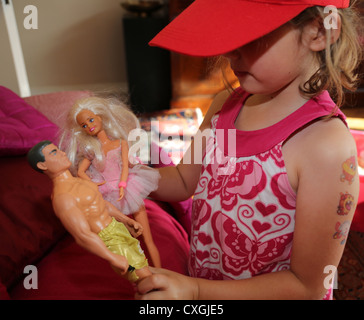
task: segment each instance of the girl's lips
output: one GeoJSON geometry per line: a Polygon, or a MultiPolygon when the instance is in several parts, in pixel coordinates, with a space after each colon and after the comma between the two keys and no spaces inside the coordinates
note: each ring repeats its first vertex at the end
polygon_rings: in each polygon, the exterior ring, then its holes
{"type": "Polygon", "coordinates": [[[89,131],[92,132],[95,130],[95,127],[92,127],[92,129],[91,127],[89,131]]]}

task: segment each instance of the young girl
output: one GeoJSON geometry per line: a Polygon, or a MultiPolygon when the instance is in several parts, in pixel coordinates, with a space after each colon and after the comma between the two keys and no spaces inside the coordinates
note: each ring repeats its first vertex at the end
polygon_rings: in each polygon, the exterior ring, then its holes
{"type": "Polygon", "coordinates": [[[340,260],[358,197],[358,180],[355,143],[345,122],[345,115],[336,107],[342,103],[343,87],[353,90],[356,78],[354,71],[359,60],[360,49],[354,24],[354,14],[347,1],[331,0],[269,0],[228,0],[195,0],[193,4],[152,40],[151,44],[194,56],[225,55],[241,86],[231,92],[226,91],[217,95],[206,115],[200,131],[182,161],[176,168],[171,167],[160,169],[161,179],[154,197],[169,201],[178,201],[194,195],[190,255],[188,262],[190,277],[159,269],[138,284],[137,299],[329,299],[332,295],[333,273],[340,260]],[[345,210],[340,210],[343,197],[350,200],[345,202],[345,210]],[[202,148],[203,159],[201,164],[198,156],[202,148]],[[327,89],[336,100],[336,104],[331,100],[327,89]]]}
{"type": "Polygon", "coordinates": [[[99,186],[99,190],[102,194],[104,199],[110,202],[123,213],[127,215],[133,214],[136,221],[143,226],[143,236],[154,267],[161,267],[159,252],[153,240],[146,211],[143,200],[153,191],[157,188],[159,177],[158,171],[142,164],[131,165],[136,161],[130,158],[127,138],[130,131],[139,126],[138,120],[127,107],[115,99],[107,99],[96,97],[89,97],[77,101],[71,109],[68,116],[67,127],[61,137],[60,145],[67,153],[79,177],[96,182],[99,186]]]}

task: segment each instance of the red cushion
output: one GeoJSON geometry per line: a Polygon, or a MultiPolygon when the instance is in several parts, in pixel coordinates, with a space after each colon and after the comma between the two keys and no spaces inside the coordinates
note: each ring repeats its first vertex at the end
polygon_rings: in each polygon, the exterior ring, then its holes
{"type": "Polygon", "coordinates": [[[52,185],[50,180],[47,176],[40,174],[32,169],[27,162],[25,156],[20,157],[0,158],[0,175],[2,182],[0,185],[0,280],[8,289],[23,273],[25,266],[34,263],[41,257],[65,234],[65,230],[53,212],[50,197],[52,185]]]}
{"type": "Polygon", "coordinates": [[[24,154],[33,146],[40,141],[48,139],[49,140],[53,140],[56,136],[58,131],[58,127],[50,121],[42,114],[34,108],[28,104],[16,94],[10,90],[0,85],[0,155],[20,155],[24,154]]]}
{"type": "MultiPolygon", "coordinates": [[[[6,288],[13,299],[104,299],[132,299],[134,295],[133,288],[130,284],[116,275],[105,261],[87,252],[74,243],[71,237],[63,238],[68,235],[53,211],[50,198],[52,187],[50,179],[46,176],[34,171],[28,164],[25,156],[0,158],[0,175],[2,179],[0,186],[0,281],[6,286],[0,286],[0,298],[7,297],[6,288]],[[31,264],[38,266],[39,288],[35,290],[26,290],[23,285],[24,267],[31,264]]],[[[161,208],[166,207],[165,203],[156,203],[146,198],[145,202],[154,239],[160,251],[163,267],[182,273],[187,273],[186,264],[189,248],[188,237],[182,226],[167,212],[161,208]]]]}
{"type": "Polygon", "coordinates": [[[0,281],[0,301],[3,300],[10,300],[10,298],[7,291],[7,289],[0,281]]]}
{"type": "MultiPolygon", "coordinates": [[[[106,261],[88,252],[75,243],[69,234],[37,265],[38,271],[38,289],[26,290],[21,282],[10,292],[11,299],[52,299],[56,300],[69,299],[134,299],[134,288],[130,283],[116,274],[106,261]]],[[[187,259],[189,247],[187,234],[175,219],[159,207],[157,203],[147,199],[145,203],[154,240],[160,252],[162,265],[163,267],[180,273],[187,274],[187,259]]],[[[145,251],[145,246],[142,240],[141,245],[145,251]]]]}
{"type": "Polygon", "coordinates": [[[75,243],[72,237],[69,234],[65,239],[60,242],[46,257],[37,264],[38,276],[38,289],[25,289],[22,282],[9,292],[12,299],[32,299],[39,300],[48,299],[52,300],[73,299],[115,299],[119,298],[124,299],[131,299],[133,290],[132,286],[125,280],[118,276],[111,268],[106,261],[88,252],[75,243]]]}
{"type": "MultiPolygon", "coordinates": [[[[105,261],[87,252],[76,244],[66,232],[54,213],[51,205],[50,196],[52,185],[48,177],[40,174],[31,169],[24,156],[19,157],[0,158],[0,175],[3,181],[0,185],[0,281],[7,287],[12,299],[104,299],[132,299],[134,295],[133,288],[127,281],[119,278],[105,261]],[[37,290],[27,290],[23,287],[24,267],[30,264],[37,265],[39,281],[37,290]]],[[[145,202],[154,239],[160,251],[163,267],[182,273],[187,273],[186,264],[189,246],[187,234],[179,223],[156,203],[146,198],[145,202]]],[[[1,297],[7,297],[5,287],[0,288],[1,297]]]]}

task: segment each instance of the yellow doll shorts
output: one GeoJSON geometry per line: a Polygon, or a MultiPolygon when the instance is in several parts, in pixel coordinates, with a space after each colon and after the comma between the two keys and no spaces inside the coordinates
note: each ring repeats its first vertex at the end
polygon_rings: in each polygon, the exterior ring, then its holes
{"type": "Polygon", "coordinates": [[[138,280],[138,277],[135,272],[135,268],[137,270],[142,268],[148,266],[148,262],[146,258],[138,240],[132,237],[128,230],[124,224],[115,220],[115,218],[112,218],[112,222],[104,229],[100,231],[98,235],[105,244],[106,246],[111,252],[124,256],[127,260],[129,264],[129,270],[126,275],[129,281],[134,282],[138,280]]]}

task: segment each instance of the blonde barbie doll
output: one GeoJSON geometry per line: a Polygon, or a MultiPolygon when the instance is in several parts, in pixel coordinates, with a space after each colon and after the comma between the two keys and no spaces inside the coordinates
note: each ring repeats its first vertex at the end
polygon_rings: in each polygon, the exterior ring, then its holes
{"type": "Polygon", "coordinates": [[[141,164],[132,165],[129,156],[129,147],[127,138],[130,130],[139,127],[139,122],[133,113],[120,101],[110,98],[89,97],[77,101],[71,109],[68,116],[67,125],[61,137],[60,145],[66,152],[73,165],[73,170],[77,172],[78,176],[84,179],[93,181],[99,185],[99,189],[105,200],[110,202],[123,213],[127,215],[133,214],[136,221],[142,225],[144,230],[143,236],[153,264],[157,267],[161,266],[159,253],[153,241],[143,200],[153,191],[157,188],[159,177],[158,171],[141,164]]]}

